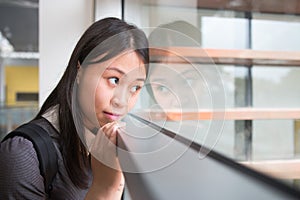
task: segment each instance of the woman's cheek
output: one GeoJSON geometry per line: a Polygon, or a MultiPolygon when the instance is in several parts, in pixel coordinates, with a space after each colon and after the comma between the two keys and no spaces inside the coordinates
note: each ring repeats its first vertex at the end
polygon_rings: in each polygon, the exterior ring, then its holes
{"type": "Polygon", "coordinates": [[[90,77],[89,74],[83,74],[86,75],[82,77],[79,84],[78,85],[78,97],[77,97],[79,102],[78,102],[80,107],[81,111],[87,119],[85,119],[91,123],[95,123],[97,122],[94,110],[93,104],[95,103],[95,99],[92,98],[94,98],[97,80],[94,80],[93,77],[90,77]]]}
{"type": "Polygon", "coordinates": [[[101,104],[103,104],[101,103],[106,100],[103,99],[106,99],[108,95],[109,96],[112,91],[111,90],[103,78],[100,78],[96,87],[95,94],[95,103],[96,105],[101,104]]]}
{"type": "Polygon", "coordinates": [[[139,94],[137,94],[131,97],[130,98],[128,104],[128,112],[134,107],[137,102],[139,94]]]}

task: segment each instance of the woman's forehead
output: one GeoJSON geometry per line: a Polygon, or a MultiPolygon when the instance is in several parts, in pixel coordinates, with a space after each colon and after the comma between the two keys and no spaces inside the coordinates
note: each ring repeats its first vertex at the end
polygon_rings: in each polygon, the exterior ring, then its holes
{"type": "Polygon", "coordinates": [[[150,67],[151,74],[150,78],[154,76],[161,76],[161,75],[165,76],[182,74],[188,71],[192,71],[196,73],[197,73],[197,71],[195,67],[191,64],[178,64],[170,63],[172,64],[158,63],[154,63],[156,64],[151,64],[150,67]]]}
{"type": "MultiPolygon", "coordinates": [[[[102,62],[97,62],[90,64],[89,63],[85,69],[83,70],[88,71],[90,72],[88,73],[94,73],[98,75],[100,74],[98,73],[102,73],[108,69],[114,69],[124,74],[126,74],[132,71],[138,71],[143,74],[146,73],[145,65],[143,61],[138,55],[135,51],[127,51],[112,58],[104,61],[102,62]]],[[[100,58],[104,56],[102,55],[97,58],[100,58]]]]}
{"type": "Polygon", "coordinates": [[[129,73],[132,71],[136,71],[141,73],[145,73],[145,65],[142,60],[137,54],[136,52],[132,51],[131,52],[125,53],[119,56],[112,60],[112,61],[107,68],[108,70],[113,68],[123,72],[125,74],[129,73]]]}

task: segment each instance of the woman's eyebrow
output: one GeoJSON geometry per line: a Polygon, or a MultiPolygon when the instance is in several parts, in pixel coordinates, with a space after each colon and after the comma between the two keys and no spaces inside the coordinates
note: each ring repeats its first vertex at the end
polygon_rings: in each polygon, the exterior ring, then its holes
{"type": "Polygon", "coordinates": [[[193,69],[188,69],[186,70],[182,72],[181,71],[181,75],[185,75],[190,73],[194,73],[192,74],[199,72],[197,70],[193,69]]]}
{"type": "Polygon", "coordinates": [[[126,73],[121,70],[117,68],[111,67],[110,68],[106,68],[106,70],[113,70],[118,72],[123,75],[126,75],[124,74],[126,73]]]}
{"type": "Polygon", "coordinates": [[[136,81],[146,82],[144,81],[147,79],[143,78],[137,78],[136,81]]]}
{"type": "MultiPolygon", "coordinates": [[[[107,70],[111,70],[116,71],[121,74],[125,76],[126,77],[127,76],[125,72],[117,68],[113,67],[105,69],[107,70]]],[[[145,82],[146,79],[144,78],[138,78],[135,80],[145,82]]]]}
{"type": "Polygon", "coordinates": [[[151,82],[165,82],[166,79],[161,78],[158,78],[151,80],[151,82]]]}

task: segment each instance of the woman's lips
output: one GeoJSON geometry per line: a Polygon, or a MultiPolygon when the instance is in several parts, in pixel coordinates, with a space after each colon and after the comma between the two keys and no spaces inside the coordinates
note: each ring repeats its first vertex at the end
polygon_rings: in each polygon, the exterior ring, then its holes
{"type": "Polygon", "coordinates": [[[113,121],[117,120],[123,115],[119,114],[118,114],[107,112],[103,111],[105,112],[103,112],[106,117],[107,118],[113,121]]]}

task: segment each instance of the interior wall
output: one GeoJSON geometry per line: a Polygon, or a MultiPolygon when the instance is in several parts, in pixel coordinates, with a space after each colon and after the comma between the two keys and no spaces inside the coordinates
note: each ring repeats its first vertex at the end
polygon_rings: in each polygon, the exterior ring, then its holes
{"type": "Polygon", "coordinates": [[[6,77],[5,81],[6,89],[6,105],[10,106],[13,105],[19,105],[16,99],[16,95],[18,92],[27,93],[38,93],[38,67],[34,66],[6,66],[5,69],[5,73],[6,77]]]}
{"type": "Polygon", "coordinates": [[[39,0],[39,50],[40,54],[39,65],[39,105],[41,106],[47,97],[57,84],[63,73],[66,67],[72,51],[80,37],[86,29],[94,20],[94,0],[66,0],[62,1],[58,0],[54,0],[50,1],[46,0],[39,0]]]}

